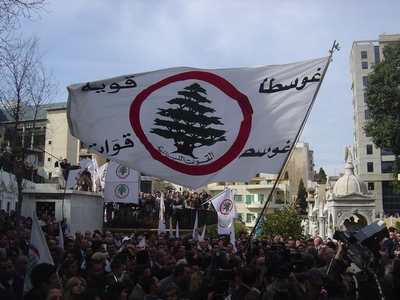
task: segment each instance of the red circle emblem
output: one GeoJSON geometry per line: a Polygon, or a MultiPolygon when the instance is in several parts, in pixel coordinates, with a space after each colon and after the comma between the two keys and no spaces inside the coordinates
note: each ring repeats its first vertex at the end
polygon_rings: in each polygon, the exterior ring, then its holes
{"type": "Polygon", "coordinates": [[[229,82],[225,79],[215,74],[202,71],[191,71],[174,75],[166,78],[150,86],[139,93],[133,101],[130,108],[130,121],[133,129],[136,135],[141,142],[154,159],[179,172],[191,175],[205,175],[213,173],[220,170],[231,162],[240,154],[246,143],[251,130],[252,118],[253,111],[249,99],[239,91],[229,82]],[[236,101],[242,112],[243,118],[236,139],[226,153],[209,164],[203,165],[186,165],[168,158],[164,155],[150,143],[140,123],[140,112],[141,106],[148,97],[154,92],[172,83],[187,80],[198,80],[206,82],[214,86],[221,91],[231,99],[236,101]]]}

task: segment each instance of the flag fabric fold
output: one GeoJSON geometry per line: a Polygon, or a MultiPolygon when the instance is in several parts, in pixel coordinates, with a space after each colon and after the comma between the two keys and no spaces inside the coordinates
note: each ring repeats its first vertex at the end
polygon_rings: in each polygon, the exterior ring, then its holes
{"type": "Polygon", "coordinates": [[[173,68],[70,85],[67,109],[67,115],[71,134],[89,146],[90,151],[147,174],[192,188],[196,188],[211,182],[224,181],[248,181],[257,173],[279,173],[295,144],[309,114],[329,64],[330,56],[287,64],[244,68],[207,70],[185,67],[173,68]]]}
{"type": "Polygon", "coordinates": [[[36,212],[33,212],[31,233],[29,249],[27,270],[23,290],[24,294],[29,291],[32,287],[31,279],[30,274],[32,270],[37,264],[44,263],[54,264],[53,260],[50,253],[47,243],[40,225],[36,216],[36,212]]]}

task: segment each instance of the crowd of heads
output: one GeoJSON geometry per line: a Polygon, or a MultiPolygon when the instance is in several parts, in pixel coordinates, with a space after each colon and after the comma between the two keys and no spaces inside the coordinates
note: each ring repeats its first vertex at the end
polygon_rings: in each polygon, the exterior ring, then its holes
{"type": "MultiPolygon", "coordinates": [[[[67,220],[63,220],[60,230],[57,220],[42,214],[39,221],[54,264],[40,263],[33,268],[30,275],[32,289],[23,297],[24,280],[27,274],[29,244],[32,222],[31,218],[23,218],[17,231],[9,214],[0,211],[0,218],[2,229],[0,239],[0,298],[11,299],[119,299],[223,299],[228,296],[232,299],[274,299],[288,297],[292,299],[319,299],[325,294],[344,298],[354,294],[354,289],[347,273],[346,248],[338,241],[318,236],[306,239],[292,237],[287,239],[277,236],[270,241],[264,237],[250,238],[246,232],[239,233],[233,245],[227,236],[209,237],[200,240],[190,235],[180,238],[152,232],[87,231],[83,232],[78,231],[71,235],[66,231],[68,227],[67,220]],[[64,244],[60,245],[59,232],[62,232],[64,244]],[[340,270],[336,274],[329,270],[340,270]],[[332,284],[333,277],[336,281],[332,284]]],[[[384,292],[388,300],[395,291],[400,282],[400,233],[391,227],[389,237],[383,240],[380,249],[383,279],[388,281],[384,292]]]]}

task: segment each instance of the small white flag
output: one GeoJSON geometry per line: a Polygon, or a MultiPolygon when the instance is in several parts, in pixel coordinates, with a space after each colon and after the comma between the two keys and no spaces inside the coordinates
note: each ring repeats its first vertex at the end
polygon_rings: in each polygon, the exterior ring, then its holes
{"type": "Polygon", "coordinates": [[[205,224],[201,235],[200,236],[199,240],[204,240],[206,231],[206,224],[205,224]]]}
{"type": "Polygon", "coordinates": [[[59,245],[62,250],[64,250],[64,236],[62,227],[61,223],[62,224],[60,220],[59,225],[59,245]]]}
{"type": "Polygon", "coordinates": [[[235,254],[237,251],[237,250],[235,242],[236,238],[235,237],[234,220],[232,218],[231,223],[232,225],[230,229],[231,229],[230,234],[230,241],[233,245],[233,250],[235,254]]]}
{"type": "Polygon", "coordinates": [[[159,215],[158,230],[158,234],[165,233],[165,224],[164,215],[165,209],[164,204],[163,193],[161,193],[161,197],[159,211],[159,215]]]}
{"type": "Polygon", "coordinates": [[[196,216],[194,224],[193,231],[192,235],[194,240],[197,241],[198,239],[198,213],[196,210],[196,216]]]}
{"type": "Polygon", "coordinates": [[[175,237],[178,238],[180,237],[179,232],[179,223],[180,222],[176,221],[176,226],[175,237]]]}
{"type": "Polygon", "coordinates": [[[140,250],[145,250],[146,246],[145,239],[143,236],[143,238],[139,243],[138,245],[140,250]]]}
{"type": "Polygon", "coordinates": [[[233,199],[232,193],[230,189],[226,189],[226,190],[214,197],[211,201],[217,213],[218,217],[218,234],[230,234],[233,218],[237,218],[237,213],[236,206],[233,199]]]}
{"type": "Polygon", "coordinates": [[[81,169],[73,169],[69,170],[68,175],[67,181],[65,186],[65,190],[68,190],[74,187],[78,181],[82,172],[85,170],[83,169],[79,168],[81,169]]]}

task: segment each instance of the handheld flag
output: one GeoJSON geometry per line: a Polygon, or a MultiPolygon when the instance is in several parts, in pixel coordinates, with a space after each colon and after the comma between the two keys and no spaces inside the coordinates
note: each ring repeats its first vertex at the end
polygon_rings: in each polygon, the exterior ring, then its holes
{"type": "Polygon", "coordinates": [[[197,241],[198,239],[198,211],[196,211],[196,215],[194,224],[193,231],[192,235],[194,240],[197,241]]]}
{"type": "Polygon", "coordinates": [[[42,230],[39,223],[35,211],[33,214],[31,235],[29,249],[27,270],[25,279],[24,284],[23,292],[25,293],[29,291],[32,287],[31,279],[30,274],[32,270],[37,264],[44,263],[54,264],[42,230]]]}
{"type": "Polygon", "coordinates": [[[206,224],[205,224],[202,232],[200,236],[199,240],[204,240],[206,231],[206,224]]]}
{"type": "Polygon", "coordinates": [[[159,211],[158,231],[158,234],[163,233],[165,233],[165,221],[164,216],[165,208],[164,204],[163,193],[161,193],[161,197],[159,211]]]}
{"type": "Polygon", "coordinates": [[[232,193],[230,189],[226,189],[226,190],[211,199],[211,201],[217,213],[218,217],[218,234],[230,234],[233,221],[234,218],[237,218],[236,206],[233,199],[232,193]]]}
{"type": "Polygon", "coordinates": [[[64,234],[62,228],[62,224],[60,220],[59,225],[59,245],[62,250],[64,250],[64,234]]]}
{"type": "Polygon", "coordinates": [[[145,250],[146,246],[145,239],[143,236],[143,238],[139,243],[138,245],[140,250],[145,250]]]}
{"type": "Polygon", "coordinates": [[[68,86],[69,95],[67,109],[67,115],[71,134],[88,145],[90,151],[147,174],[192,188],[196,188],[211,182],[224,181],[248,181],[257,173],[279,173],[295,143],[309,113],[325,74],[331,56],[288,64],[243,68],[210,70],[182,67],[137,74],[131,74],[108,79],[75,84],[68,86]]]}
{"type": "Polygon", "coordinates": [[[179,221],[176,221],[176,226],[175,237],[178,238],[180,237],[179,232],[179,221]]]}

